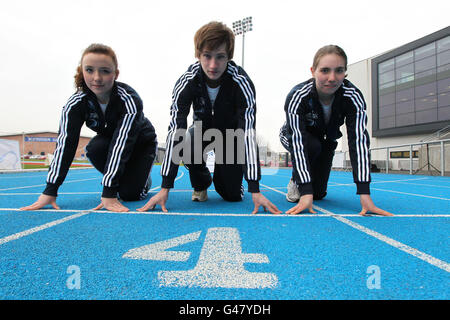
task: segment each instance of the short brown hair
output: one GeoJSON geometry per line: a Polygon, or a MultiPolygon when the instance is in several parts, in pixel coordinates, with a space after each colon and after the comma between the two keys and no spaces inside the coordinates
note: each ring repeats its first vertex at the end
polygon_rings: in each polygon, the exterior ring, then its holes
{"type": "Polygon", "coordinates": [[[200,57],[201,53],[205,48],[208,49],[213,50],[225,43],[226,47],[227,55],[229,60],[233,59],[235,36],[231,29],[224,24],[216,21],[213,21],[201,27],[196,33],[194,37],[195,53],[195,57],[198,58],[200,57]]]}
{"type": "Polygon", "coordinates": [[[94,53],[103,54],[111,57],[116,70],[118,69],[118,64],[117,57],[114,51],[109,46],[101,44],[95,43],[88,46],[84,51],[81,57],[79,65],[77,68],[75,76],[74,75],[75,81],[75,86],[77,90],[81,91],[86,89],[87,87],[84,80],[82,69],[82,61],[85,55],[89,53],[94,53]]]}
{"type": "Polygon", "coordinates": [[[324,56],[328,54],[335,54],[342,57],[344,59],[345,65],[345,70],[347,70],[347,56],[343,49],[340,47],[336,45],[326,45],[318,50],[315,55],[313,61],[312,69],[316,69],[319,63],[319,60],[324,56]]]}

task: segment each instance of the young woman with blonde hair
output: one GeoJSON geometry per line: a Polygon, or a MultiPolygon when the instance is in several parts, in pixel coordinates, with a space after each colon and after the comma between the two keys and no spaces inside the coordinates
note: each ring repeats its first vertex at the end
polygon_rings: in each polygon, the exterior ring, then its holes
{"type": "Polygon", "coordinates": [[[332,161],[337,144],[337,139],[341,138],[340,125],[346,124],[350,157],[353,170],[353,178],[356,185],[362,208],[359,214],[364,215],[369,212],[387,216],[392,214],[375,206],[370,196],[370,156],[369,149],[370,139],[366,128],[367,122],[366,105],[361,91],[346,78],[347,64],[347,57],[343,49],[335,45],[328,45],[319,49],[315,55],[311,69],[312,78],[295,86],[288,95],[285,104],[286,121],[280,131],[280,140],[282,144],[291,154],[293,165],[293,171],[292,178],[288,185],[287,201],[299,203],[285,213],[292,214],[297,214],[307,209],[311,212],[315,212],[312,207],[313,201],[323,199],[327,193],[327,185],[332,165],[332,161]]]}

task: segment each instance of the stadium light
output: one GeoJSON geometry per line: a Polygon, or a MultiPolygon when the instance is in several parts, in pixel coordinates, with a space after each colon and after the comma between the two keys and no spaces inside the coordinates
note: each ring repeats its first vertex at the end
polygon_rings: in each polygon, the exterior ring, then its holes
{"type": "Polygon", "coordinates": [[[245,18],[241,20],[238,20],[232,23],[233,32],[236,36],[242,34],[242,61],[241,66],[244,67],[244,58],[245,38],[245,33],[246,33],[253,30],[252,18],[251,16],[245,18]]]}

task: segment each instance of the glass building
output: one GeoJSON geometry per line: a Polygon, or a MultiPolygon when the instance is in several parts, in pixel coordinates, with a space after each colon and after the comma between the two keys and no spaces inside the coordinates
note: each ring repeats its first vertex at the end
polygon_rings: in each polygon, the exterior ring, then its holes
{"type": "Polygon", "coordinates": [[[398,48],[372,59],[372,135],[376,137],[427,133],[431,133],[450,125],[450,26],[439,31],[398,48]]]}

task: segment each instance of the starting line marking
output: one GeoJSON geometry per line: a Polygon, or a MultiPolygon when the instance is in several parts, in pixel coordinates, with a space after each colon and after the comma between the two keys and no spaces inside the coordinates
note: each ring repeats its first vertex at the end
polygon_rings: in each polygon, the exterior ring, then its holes
{"type": "MultiPolygon", "coordinates": [[[[86,210],[62,209],[42,209],[30,211],[23,211],[17,208],[0,208],[0,211],[31,212],[48,212],[63,213],[65,212],[72,213],[90,211],[91,213],[110,214],[135,215],[161,215],[192,216],[209,216],[224,217],[228,216],[237,217],[263,217],[286,218],[314,217],[321,218],[328,218],[332,215],[326,214],[318,214],[304,213],[296,215],[280,214],[274,214],[260,213],[256,214],[246,213],[211,213],[203,212],[205,213],[191,212],[175,212],[171,211],[167,212],[159,211],[151,211],[143,212],[137,211],[119,212],[109,211],[104,209],[100,210],[84,209],[86,210]]],[[[407,218],[449,218],[450,214],[399,214],[389,217],[367,214],[367,216],[362,216],[358,214],[338,214],[330,213],[337,216],[358,218],[382,218],[386,219],[407,218]]],[[[321,211],[318,207],[314,206],[317,210],[321,211]]]]}
{"type": "MultiPolygon", "coordinates": [[[[152,211],[142,212],[138,211],[118,212],[103,210],[96,210],[88,209],[84,210],[54,209],[42,209],[30,211],[23,211],[17,208],[0,208],[0,211],[31,212],[49,212],[62,213],[66,212],[70,213],[90,211],[91,213],[110,214],[135,215],[164,215],[171,216],[169,215],[184,216],[208,216],[225,217],[229,216],[236,217],[263,217],[286,218],[296,218],[307,217],[328,218],[332,215],[326,214],[318,214],[304,213],[296,215],[280,214],[274,214],[260,213],[256,214],[246,213],[211,213],[203,212],[205,213],[191,212],[174,212],[152,211]]],[[[400,214],[388,217],[367,214],[367,216],[362,216],[358,214],[336,214],[332,213],[333,215],[345,217],[375,218],[393,219],[400,218],[449,218],[450,214],[400,214]]],[[[318,210],[320,211],[319,207],[313,206],[318,210]]]]}

